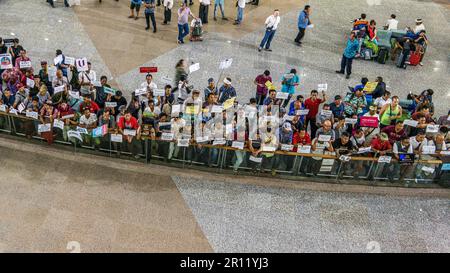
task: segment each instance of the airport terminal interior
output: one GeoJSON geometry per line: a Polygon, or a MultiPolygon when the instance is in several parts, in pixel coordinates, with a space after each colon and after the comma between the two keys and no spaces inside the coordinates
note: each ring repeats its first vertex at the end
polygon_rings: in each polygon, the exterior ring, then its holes
{"type": "MultiPolygon", "coordinates": [[[[301,175],[292,178],[290,174],[260,170],[256,173],[243,167],[233,173],[234,150],[219,150],[219,167],[197,166],[187,161],[148,159],[148,155],[120,156],[76,145],[53,143],[36,133],[30,138],[14,134],[0,122],[0,252],[267,252],[450,252],[450,190],[448,186],[448,151],[430,163],[432,170],[416,162],[407,183],[386,181],[370,182],[361,171],[358,179],[347,173],[344,178],[334,175],[301,175]],[[421,183],[421,175],[430,179],[430,183],[421,183]]],[[[331,103],[338,94],[345,99],[349,91],[366,76],[371,83],[381,76],[388,91],[404,100],[411,94],[420,94],[424,90],[433,90],[433,118],[449,116],[436,134],[446,133],[443,150],[450,150],[449,133],[441,129],[450,125],[450,1],[443,0],[259,0],[258,6],[246,1],[224,0],[223,10],[228,20],[224,20],[218,7],[216,21],[213,17],[216,0],[209,1],[208,23],[202,26],[202,41],[189,41],[191,33],[180,44],[177,23],[181,0],[174,0],[170,24],[164,24],[164,1],[153,8],[157,31],[146,30],[145,4],[143,0],[138,19],[130,18],[130,0],[80,0],[78,5],[66,7],[63,0],[54,1],[54,8],[45,0],[0,0],[0,36],[4,40],[18,38],[37,75],[41,67],[41,60],[52,66],[57,48],[67,57],[88,59],[98,81],[103,74],[112,89],[121,91],[128,102],[147,77],[139,68],[154,67],[153,82],[161,89],[174,78],[177,61],[184,59],[188,67],[198,63],[200,68],[188,73],[189,84],[203,93],[210,78],[220,87],[229,79],[236,92],[234,103],[247,104],[256,94],[255,78],[269,69],[272,82],[278,92],[291,69],[296,69],[299,80],[291,101],[301,94],[307,100],[311,91],[326,83],[327,102],[331,103]],[[376,20],[379,34],[391,14],[395,14],[399,29],[414,28],[419,20],[426,28],[427,46],[419,65],[412,65],[413,58],[401,68],[389,56],[385,63],[355,57],[349,79],[339,72],[355,20],[367,13],[367,21],[376,20]],[[271,51],[257,49],[267,31],[266,19],[278,9],[280,21],[270,46],[271,51]],[[298,18],[306,6],[310,6],[309,23],[300,45],[294,41],[299,31],[298,18]],[[234,24],[240,2],[246,2],[241,23],[234,24]],[[232,59],[231,67],[221,70],[221,61],[232,59]]],[[[195,16],[199,15],[199,0],[194,0],[192,5],[186,4],[195,16]]],[[[10,109],[7,120],[11,128],[18,129],[10,109]]],[[[369,172],[378,167],[376,161],[363,166],[369,172]]],[[[283,164],[296,168],[300,157],[283,164]]],[[[275,165],[286,159],[281,155],[276,155],[275,165]]],[[[5,80],[0,91],[5,94],[8,87],[5,80]]]]}

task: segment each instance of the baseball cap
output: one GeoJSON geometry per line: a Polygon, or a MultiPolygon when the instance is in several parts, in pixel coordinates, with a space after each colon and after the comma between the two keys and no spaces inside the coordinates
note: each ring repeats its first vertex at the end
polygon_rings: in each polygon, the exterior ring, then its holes
{"type": "Polygon", "coordinates": [[[284,122],[286,123],[283,123],[282,129],[289,131],[293,130],[292,129],[292,127],[291,124],[288,122],[284,122]]]}

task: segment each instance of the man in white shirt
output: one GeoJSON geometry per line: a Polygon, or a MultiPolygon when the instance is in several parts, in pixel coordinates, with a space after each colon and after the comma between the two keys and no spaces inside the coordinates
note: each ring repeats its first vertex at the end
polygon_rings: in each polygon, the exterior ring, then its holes
{"type": "Polygon", "coordinates": [[[387,30],[397,30],[398,26],[398,20],[396,20],[396,15],[394,14],[392,14],[390,19],[387,20],[386,25],[387,30]]]}
{"type": "Polygon", "coordinates": [[[242,23],[244,14],[244,9],[246,4],[246,0],[238,0],[237,5],[237,16],[235,22],[232,24],[236,25],[240,25],[242,23]]]}
{"type": "Polygon", "coordinates": [[[392,102],[391,97],[390,99],[391,93],[389,91],[385,91],[383,95],[384,96],[378,97],[379,98],[375,99],[374,103],[377,107],[379,111],[384,105],[389,104],[392,102]]]}
{"type": "Polygon", "coordinates": [[[141,84],[141,89],[145,89],[148,91],[146,92],[151,92],[156,89],[157,89],[157,85],[152,80],[153,78],[151,74],[147,74],[146,77],[146,81],[141,84]]]}
{"type": "Polygon", "coordinates": [[[425,27],[423,23],[422,19],[418,18],[420,19],[416,19],[416,25],[414,29],[414,33],[417,34],[421,31],[426,29],[425,28],[425,27]]]}
{"type": "Polygon", "coordinates": [[[91,64],[92,63],[88,62],[88,69],[87,71],[79,72],[78,76],[80,84],[80,93],[83,94],[91,94],[94,88],[93,84],[96,80],[96,72],[91,69],[91,64]]]}
{"type": "Polygon", "coordinates": [[[171,18],[171,10],[173,6],[173,0],[165,0],[163,1],[164,11],[164,20],[163,24],[166,25],[166,24],[170,24],[171,18]]]}
{"type": "Polygon", "coordinates": [[[268,17],[267,18],[265,22],[266,32],[265,30],[265,35],[258,49],[259,53],[264,47],[266,51],[271,51],[270,46],[272,40],[275,34],[277,28],[280,21],[280,17],[279,10],[275,9],[273,14],[268,17]]]}
{"type": "Polygon", "coordinates": [[[211,5],[211,0],[199,0],[200,4],[199,9],[199,17],[204,25],[208,23],[208,13],[209,5],[211,5]]]}

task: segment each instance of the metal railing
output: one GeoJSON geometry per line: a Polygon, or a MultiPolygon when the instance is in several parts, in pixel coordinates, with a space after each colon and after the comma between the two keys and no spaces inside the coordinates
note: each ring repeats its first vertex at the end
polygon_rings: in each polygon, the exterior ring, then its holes
{"type": "MultiPolygon", "coordinates": [[[[445,161],[440,155],[416,155],[420,158],[410,165],[402,165],[393,158],[390,163],[379,163],[377,157],[349,156],[346,160],[341,160],[334,154],[306,154],[286,151],[262,152],[254,159],[249,149],[239,149],[231,147],[231,140],[224,145],[217,145],[190,143],[188,147],[179,147],[175,141],[165,141],[144,136],[129,143],[125,141],[121,143],[111,141],[111,134],[117,133],[115,129],[109,130],[107,134],[102,137],[83,137],[83,141],[67,136],[67,131],[74,128],[66,125],[63,130],[52,127],[52,137],[55,144],[73,148],[74,152],[88,152],[113,157],[119,157],[139,161],[143,163],[161,164],[177,167],[199,169],[209,171],[214,168],[217,173],[233,172],[237,174],[252,174],[263,175],[267,173],[289,179],[301,179],[305,177],[316,177],[325,179],[332,182],[352,181],[366,181],[373,184],[389,180],[397,185],[409,185],[424,186],[437,183],[443,185],[447,184],[449,180],[449,171],[441,169],[445,161]],[[399,184],[400,177],[404,183],[399,184]]],[[[26,116],[0,112],[0,133],[44,141],[47,140],[36,133],[40,121],[26,116]]]]}

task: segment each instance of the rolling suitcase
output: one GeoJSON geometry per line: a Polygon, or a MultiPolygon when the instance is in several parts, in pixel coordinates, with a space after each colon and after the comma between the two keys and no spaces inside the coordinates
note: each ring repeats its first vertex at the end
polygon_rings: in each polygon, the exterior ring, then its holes
{"type": "Polygon", "coordinates": [[[381,64],[385,64],[388,57],[388,50],[385,48],[381,48],[383,49],[380,49],[377,59],[377,62],[381,64]]]}

